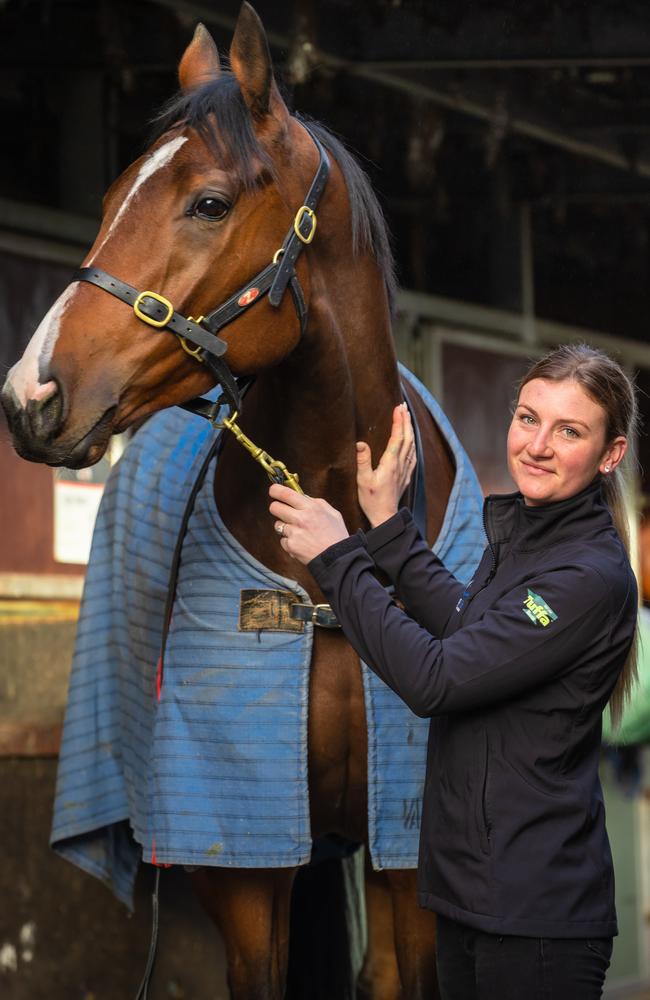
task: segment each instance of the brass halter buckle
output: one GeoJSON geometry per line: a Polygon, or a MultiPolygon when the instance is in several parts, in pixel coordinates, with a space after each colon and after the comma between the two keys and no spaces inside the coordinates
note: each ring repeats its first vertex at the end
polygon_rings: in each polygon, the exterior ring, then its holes
{"type": "Polygon", "coordinates": [[[294,231],[303,244],[307,245],[311,243],[314,238],[317,224],[317,220],[315,212],[306,205],[303,204],[296,214],[293,225],[294,231]],[[300,228],[306,217],[310,223],[310,231],[306,236],[302,233],[300,228]]]}
{"type": "Polygon", "coordinates": [[[174,313],[174,309],[172,303],[163,296],[153,291],[148,290],[139,293],[133,305],[133,309],[136,315],[140,320],[153,327],[158,328],[163,328],[168,324],[174,313]],[[145,298],[150,298],[158,302],[165,307],[167,311],[163,319],[154,319],[142,311],[141,304],[145,298]]]}

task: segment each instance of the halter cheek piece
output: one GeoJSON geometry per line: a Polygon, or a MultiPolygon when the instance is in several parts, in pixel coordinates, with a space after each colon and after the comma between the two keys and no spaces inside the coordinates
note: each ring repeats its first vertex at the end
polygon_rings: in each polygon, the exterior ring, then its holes
{"type": "Polygon", "coordinates": [[[243,404],[240,389],[224,358],[228,344],[216,334],[266,296],[273,307],[278,308],[288,287],[291,293],[302,333],[306,326],[308,310],[295,268],[296,262],[304,247],[311,243],[315,234],[317,221],[315,212],[329,176],[330,164],[326,150],[315,135],[303,124],[319,152],[319,165],[303,204],[299,209],[282,245],[269,264],[221,305],[202,318],[186,317],[174,310],[172,303],[160,293],[139,290],[97,267],[82,267],[74,273],[72,280],[88,282],[108,292],[132,307],[139,320],[154,328],[168,330],[178,337],[185,352],[209,368],[223,391],[217,403],[201,397],[182,404],[183,408],[213,421],[222,404],[228,405],[231,419],[243,404]],[[188,342],[196,346],[190,349],[188,342]]]}

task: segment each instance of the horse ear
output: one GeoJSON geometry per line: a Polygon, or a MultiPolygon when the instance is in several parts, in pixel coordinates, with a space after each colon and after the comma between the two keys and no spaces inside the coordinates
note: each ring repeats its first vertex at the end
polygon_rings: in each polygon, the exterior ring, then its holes
{"type": "Polygon", "coordinates": [[[194,35],[183,56],[179,65],[178,72],[179,80],[182,90],[189,91],[220,76],[221,70],[220,60],[217,48],[209,32],[201,22],[195,29],[194,35]]]}
{"type": "Polygon", "coordinates": [[[229,53],[231,69],[239,83],[245,101],[254,118],[261,119],[270,113],[272,106],[284,108],[284,104],[275,84],[269,47],[265,30],[257,13],[247,1],[242,3],[229,53]]]}

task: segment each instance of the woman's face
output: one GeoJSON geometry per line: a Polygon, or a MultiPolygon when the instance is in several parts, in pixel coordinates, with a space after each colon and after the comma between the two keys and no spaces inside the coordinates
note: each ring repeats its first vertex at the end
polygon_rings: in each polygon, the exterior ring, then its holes
{"type": "Polygon", "coordinates": [[[509,431],[507,449],[509,470],[527,505],[535,506],[569,498],[584,489],[600,471],[604,476],[612,472],[625,453],[627,442],[622,436],[609,443],[605,441],[606,417],[604,409],[597,403],[574,380],[550,381],[539,378],[528,382],[521,391],[509,431]]]}

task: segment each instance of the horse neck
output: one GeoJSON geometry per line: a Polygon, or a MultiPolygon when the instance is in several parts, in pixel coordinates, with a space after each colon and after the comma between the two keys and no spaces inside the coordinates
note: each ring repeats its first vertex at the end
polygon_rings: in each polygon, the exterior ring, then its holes
{"type": "MultiPolygon", "coordinates": [[[[324,496],[342,511],[351,530],[361,524],[356,494],[356,440],[363,439],[370,443],[375,461],[383,451],[390,432],[392,407],[401,399],[398,370],[390,332],[390,319],[384,282],[372,260],[366,257],[342,266],[340,262],[313,267],[310,282],[309,326],[299,345],[280,366],[259,375],[246,403],[242,423],[248,435],[276,458],[283,460],[291,471],[298,471],[302,486],[309,495],[324,496]]],[[[217,498],[234,511],[233,497],[237,496],[261,510],[267,506],[266,491],[259,488],[259,477],[249,457],[240,455],[231,444],[217,479],[217,498]]]]}
{"type": "Polygon", "coordinates": [[[345,450],[358,439],[368,441],[376,458],[383,451],[390,431],[392,407],[402,398],[394,346],[390,326],[390,314],[384,282],[373,260],[367,257],[330,269],[325,268],[314,277],[319,293],[311,298],[314,303],[314,329],[313,344],[308,344],[320,364],[320,378],[316,374],[312,393],[320,393],[331,409],[322,412],[338,416],[337,432],[345,450]]]}

